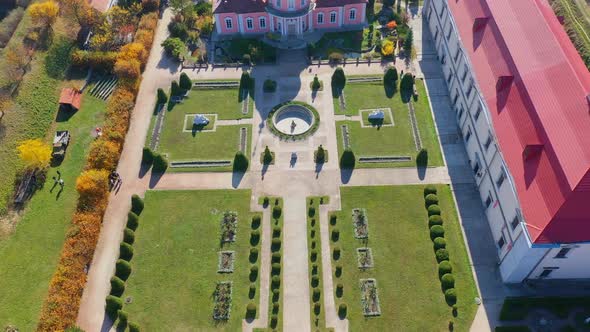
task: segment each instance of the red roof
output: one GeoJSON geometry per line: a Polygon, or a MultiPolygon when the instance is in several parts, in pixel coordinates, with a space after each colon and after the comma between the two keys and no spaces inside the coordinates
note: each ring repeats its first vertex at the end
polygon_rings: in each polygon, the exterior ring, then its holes
{"type": "Polygon", "coordinates": [[[76,109],[80,109],[81,103],[82,95],[77,89],[71,88],[64,88],[61,92],[59,103],[62,104],[70,105],[76,108],[76,109]]]}
{"type": "Polygon", "coordinates": [[[216,13],[237,13],[239,14],[244,13],[265,12],[266,2],[262,0],[215,0],[213,12],[216,13]]]}
{"type": "Polygon", "coordinates": [[[586,206],[590,200],[590,109],[587,97],[590,91],[590,74],[546,0],[465,0],[448,2],[473,68],[475,77],[491,113],[491,117],[500,148],[514,180],[520,203],[529,234],[533,243],[569,243],[590,241],[590,220],[586,206]],[[500,76],[513,76],[513,81],[503,90],[496,87],[503,84],[498,82],[500,76]],[[474,29],[474,20],[485,17],[489,19],[483,29],[474,29]]]}

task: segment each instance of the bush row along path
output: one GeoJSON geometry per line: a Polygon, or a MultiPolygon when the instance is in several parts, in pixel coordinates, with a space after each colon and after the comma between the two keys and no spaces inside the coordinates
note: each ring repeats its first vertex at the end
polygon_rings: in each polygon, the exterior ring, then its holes
{"type": "MultiPolygon", "coordinates": [[[[169,86],[171,80],[178,78],[177,67],[169,63],[159,46],[167,34],[166,28],[171,18],[171,12],[166,10],[157,31],[153,48],[148,62],[118,169],[123,179],[122,189],[112,194],[82,300],[77,324],[86,331],[92,332],[104,330],[104,300],[110,289],[109,280],[112,275],[132,194],[144,195],[146,190],[181,190],[248,188],[252,190],[251,209],[259,211],[258,196],[280,196],[284,198],[284,304],[283,331],[311,331],[307,253],[306,196],[330,195],[330,205],[321,208],[320,224],[322,253],[324,294],[333,294],[327,211],[340,209],[340,185],[389,185],[450,183],[447,167],[428,168],[420,172],[413,168],[355,170],[351,174],[341,173],[338,166],[337,141],[330,84],[330,77],[333,71],[329,66],[309,67],[304,63],[304,52],[290,51],[280,54],[278,65],[253,68],[251,73],[256,79],[256,100],[253,124],[251,163],[249,171],[242,175],[227,173],[170,173],[159,176],[140,171],[141,151],[145,141],[157,88],[169,86]],[[304,142],[281,142],[264,127],[264,119],[274,105],[287,100],[305,101],[320,111],[321,121],[318,131],[304,142]],[[321,144],[331,153],[327,163],[318,168],[313,161],[313,152],[321,144]],[[276,163],[268,168],[260,164],[260,155],[266,145],[275,153],[276,163]],[[279,82],[279,88],[275,94],[262,94],[262,82],[269,76],[279,82]],[[315,73],[324,83],[325,90],[316,94],[308,89],[315,73]],[[292,152],[299,156],[294,164],[291,160],[292,152]]],[[[263,224],[260,311],[259,318],[250,323],[243,322],[244,331],[250,331],[255,327],[268,326],[268,280],[270,260],[268,251],[270,234],[268,210],[264,212],[263,224]]],[[[348,331],[348,320],[339,320],[332,296],[324,296],[324,307],[327,326],[339,331],[348,331]]],[[[240,69],[210,69],[204,70],[187,70],[192,79],[240,78],[240,69]]],[[[345,66],[347,74],[383,74],[383,66],[375,65],[345,66]]],[[[235,308],[237,314],[244,308],[235,308]]]]}

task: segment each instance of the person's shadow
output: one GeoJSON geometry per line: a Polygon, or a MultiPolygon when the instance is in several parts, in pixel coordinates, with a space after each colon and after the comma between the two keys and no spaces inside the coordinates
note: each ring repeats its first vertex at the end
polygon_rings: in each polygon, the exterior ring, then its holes
{"type": "Polygon", "coordinates": [[[297,155],[296,153],[292,153],[291,155],[290,164],[290,168],[294,168],[297,161],[297,155]]]}
{"type": "Polygon", "coordinates": [[[318,162],[315,167],[316,179],[320,176],[319,175],[323,168],[324,164],[324,162],[318,162]]]}

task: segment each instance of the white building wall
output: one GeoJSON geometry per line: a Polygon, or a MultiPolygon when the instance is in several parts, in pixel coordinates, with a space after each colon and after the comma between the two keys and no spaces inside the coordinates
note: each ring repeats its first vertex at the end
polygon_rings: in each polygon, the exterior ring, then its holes
{"type": "Polygon", "coordinates": [[[534,279],[542,278],[543,279],[586,279],[590,278],[590,245],[585,243],[586,244],[567,245],[563,245],[559,248],[552,248],[532,272],[529,278],[534,279]],[[559,252],[568,247],[567,254],[559,256],[559,252]],[[543,270],[552,270],[549,274],[543,277],[543,270]]]}
{"type": "Polygon", "coordinates": [[[509,255],[506,255],[500,267],[500,271],[502,278],[505,283],[519,283],[526,279],[534,268],[547,252],[549,249],[538,248],[532,249],[524,234],[517,238],[512,247],[509,255]]]}

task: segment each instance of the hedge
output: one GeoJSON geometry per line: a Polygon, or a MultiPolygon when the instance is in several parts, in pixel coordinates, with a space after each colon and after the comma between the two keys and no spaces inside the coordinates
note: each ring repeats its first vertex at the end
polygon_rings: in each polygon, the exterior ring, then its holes
{"type": "Polygon", "coordinates": [[[281,264],[279,263],[273,263],[271,267],[271,274],[274,275],[280,275],[281,269],[281,264]]]}
{"type": "Polygon", "coordinates": [[[314,288],[319,286],[319,280],[318,276],[314,275],[313,277],[312,275],[311,282],[311,286],[314,287],[314,288]]]}
{"type": "Polygon", "coordinates": [[[120,310],[123,306],[123,301],[118,297],[112,295],[108,295],[106,298],[106,307],[105,309],[108,315],[114,320],[116,317],[118,310],[120,310]]]}
{"type": "Polygon", "coordinates": [[[139,221],[137,214],[134,213],[130,211],[129,213],[128,211],[128,216],[127,220],[126,227],[134,231],[137,229],[139,221]]]}
{"type": "Polygon", "coordinates": [[[342,319],[346,318],[347,314],[347,305],[345,303],[341,303],[339,306],[338,311],[338,315],[340,319],[342,319]]]}
{"type": "Polygon", "coordinates": [[[185,72],[182,72],[180,75],[179,84],[180,88],[184,90],[191,90],[192,88],[193,83],[192,81],[185,72]]]}
{"type": "Polygon", "coordinates": [[[120,259],[118,259],[116,263],[116,265],[115,276],[116,276],[123,280],[127,280],[132,271],[132,269],[130,263],[124,260],[120,259]]]}
{"type": "Polygon", "coordinates": [[[253,230],[252,232],[251,230],[250,243],[253,246],[259,245],[258,244],[260,240],[260,231],[258,230],[253,230]]]}
{"type": "Polygon", "coordinates": [[[256,215],[252,217],[251,228],[254,230],[259,228],[261,223],[261,219],[260,215],[256,215]]]}
{"type": "Polygon", "coordinates": [[[239,151],[235,154],[233,165],[233,170],[239,172],[244,172],[248,169],[249,165],[249,161],[245,154],[243,152],[239,151]]]}
{"type": "Polygon", "coordinates": [[[274,289],[275,287],[275,289],[279,287],[281,282],[280,280],[280,276],[279,276],[276,275],[271,278],[271,284],[274,289]]]}
{"type": "Polygon", "coordinates": [[[132,212],[139,216],[143,210],[144,208],[144,203],[142,199],[136,194],[133,194],[131,198],[131,212],[132,212]]]}
{"type": "Polygon", "coordinates": [[[129,261],[132,259],[134,252],[134,251],[133,247],[129,244],[125,242],[121,242],[120,245],[120,253],[119,258],[125,260],[125,261],[129,261]]]}
{"type": "Polygon", "coordinates": [[[117,313],[118,318],[119,322],[120,325],[125,326],[127,325],[128,321],[128,313],[124,311],[121,309],[119,309],[117,313]]]}
{"type": "Polygon", "coordinates": [[[321,296],[321,292],[320,292],[319,288],[315,288],[313,289],[313,293],[312,297],[314,302],[318,302],[319,301],[321,296]]]}
{"type": "Polygon", "coordinates": [[[435,225],[443,225],[443,220],[441,216],[439,215],[432,215],[428,217],[429,221],[429,227],[431,227],[435,225]]]}
{"type": "Polygon", "coordinates": [[[333,242],[337,242],[339,239],[339,229],[337,228],[333,228],[331,235],[332,240],[333,242]]]}
{"type": "Polygon", "coordinates": [[[168,162],[166,158],[163,155],[159,154],[155,154],[154,157],[152,169],[154,171],[152,172],[161,173],[165,172],[168,167],[168,162]]]}
{"type": "Polygon", "coordinates": [[[168,102],[168,96],[165,91],[161,88],[158,88],[157,93],[157,100],[158,104],[164,104],[168,102]]]}
{"type": "Polygon", "coordinates": [[[140,332],[140,327],[138,323],[133,322],[129,322],[128,326],[129,328],[129,332],[140,332]]]}
{"type": "Polygon", "coordinates": [[[333,250],[333,259],[335,260],[339,260],[341,253],[341,249],[339,247],[335,247],[333,250]]]}
{"type": "Polygon", "coordinates": [[[432,240],[433,240],[438,237],[443,237],[444,239],[444,230],[443,226],[437,225],[430,227],[430,235],[432,240]]]}
{"type": "Polygon", "coordinates": [[[123,234],[123,240],[124,242],[129,244],[133,244],[135,240],[135,234],[132,229],[126,228],[125,227],[123,234]]]}
{"type": "Polygon", "coordinates": [[[272,252],[272,257],[271,259],[272,263],[280,263],[281,259],[281,254],[278,252],[274,252],[273,254],[272,252]]]}
{"type": "Polygon", "coordinates": [[[427,210],[428,210],[428,215],[429,217],[433,215],[439,215],[441,214],[441,210],[439,206],[435,204],[434,205],[430,205],[427,210]]]}
{"type": "Polygon", "coordinates": [[[273,209],[273,218],[276,219],[280,218],[280,217],[282,213],[282,208],[279,206],[274,206],[273,209]]]}
{"type": "Polygon", "coordinates": [[[153,163],[154,159],[154,152],[148,147],[144,147],[142,153],[142,163],[146,165],[150,165],[153,163]]]}
{"type": "Polygon", "coordinates": [[[450,273],[449,273],[442,275],[441,282],[442,287],[445,291],[448,289],[454,288],[455,282],[454,276],[450,273]]]}
{"type": "Polygon", "coordinates": [[[119,297],[123,294],[125,289],[125,285],[124,281],[119,278],[115,276],[113,276],[110,280],[111,289],[110,294],[111,295],[119,297]]]}

